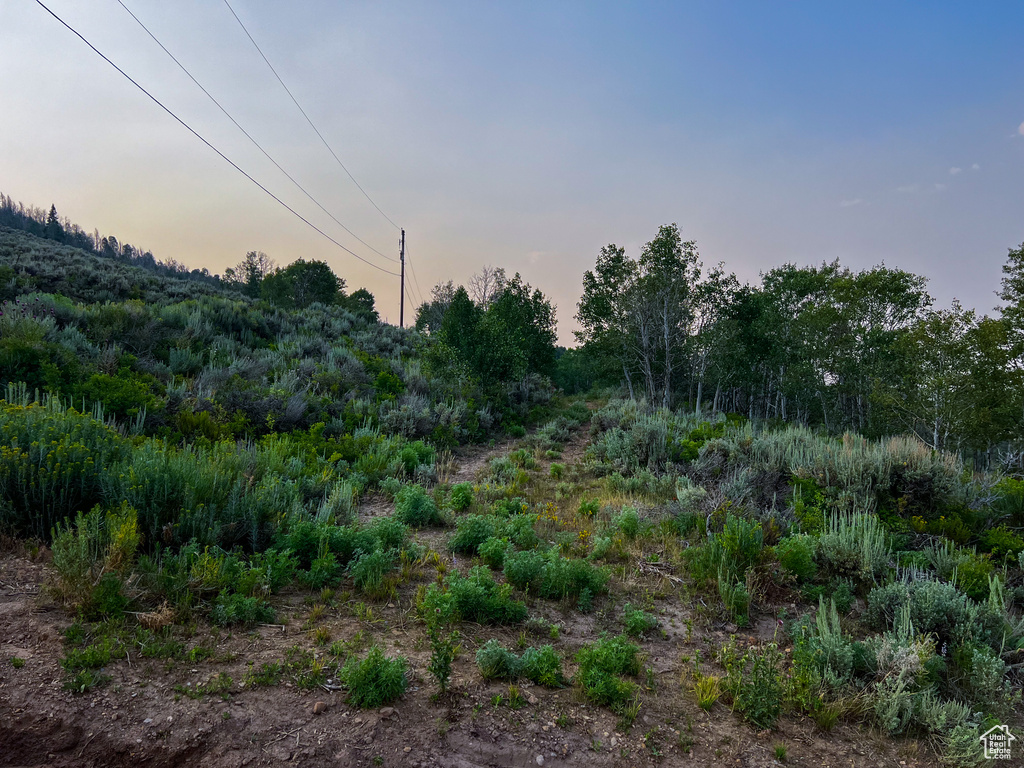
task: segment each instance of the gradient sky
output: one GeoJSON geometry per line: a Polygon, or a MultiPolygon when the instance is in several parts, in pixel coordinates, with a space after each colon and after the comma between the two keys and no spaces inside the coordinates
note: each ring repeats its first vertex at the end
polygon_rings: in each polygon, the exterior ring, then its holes
{"type": "MultiPolygon", "coordinates": [[[[1024,241],[1024,69],[1019,58],[1024,2],[587,2],[340,2],[232,0],[232,5],[348,168],[385,212],[407,230],[409,254],[423,296],[439,280],[462,282],[486,263],[518,272],[557,303],[561,343],[571,343],[581,278],[603,245],[615,241],[634,254],[664,223],[676,222],[707,262],[723,261],[745,281],[785,261],[807,264],[836,259],[857,269],[881,262],[925,274],[939,306],[954,299],[991,313],[1007,251],[1024,241]]],[[[57,210],[77,223],[195,267],[220,272],[257,248],[284,264],[298,257],[324,259],[354,287],[367,286],[385,317],[397,322],[398,281],[358,262],[294,218],[161,111],[32,0],[0,0],[0,190],[26,203],[57,210]]],[[[123,1],[259,141],[343,223],[382,252],[397,255],[397,233],[347,179],[288,98],[221,0],[123,1]]],[[[233,160],[353,251],[381,260],[337,227],[286,180],[188,80],[115,0],[50,0],[47,4],[233,160]]]]}

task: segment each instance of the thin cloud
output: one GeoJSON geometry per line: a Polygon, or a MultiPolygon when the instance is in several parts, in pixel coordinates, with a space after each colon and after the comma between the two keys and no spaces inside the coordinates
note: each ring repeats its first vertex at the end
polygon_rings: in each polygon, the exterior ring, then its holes
{"type": "Polygon", "coordinates": [[[863,203],[863,199],[858,197],[853,199],[845,199],[840,202],[840,206],[844,208],[852,207],[859,205],[863,203]]]}
{"type": "Polygon", "coordinates": [[[980,165],[977,163],[973,163],[971,167],[973,171],[976,171],[980,170],[980,165]]]}
{"type": "Polygon", "coordinates": [[[933,188],[937,191],[942,191],[946,189],[948,185],[941,183],[935,183],[933,188]]]}
{"type": "Polygon", "coordinates": [[[963,169],[959,167],[952,167],[949,169],[949,173],[951,176],[955,176],[961,173],[963,169]]]}
{"type": "Polygon", "coordinates": [[[921,191],[921,185],[917,183],[901,186],[896,188],[897,192],[906,194],[915,193],[921,191]]]}
{"type": "Polygon", "coordinates": [[[1024,122],[1022,122],[1018,127],[1017,131],[1018,135],[1024,136],[1024,122]]]}

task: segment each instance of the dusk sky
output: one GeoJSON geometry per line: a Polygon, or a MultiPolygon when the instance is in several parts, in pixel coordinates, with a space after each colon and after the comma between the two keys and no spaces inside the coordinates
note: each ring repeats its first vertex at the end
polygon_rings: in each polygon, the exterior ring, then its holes
{"type": "MultiPolygon", "coordinates": [[[[634,255],[662,224],[676,222],[707,263],[722,261],[744,281],[787,261],[803,265],[836,259],[855,269],[882,263],[924,274],[939,307],[956,298],[982,312],[992,312],[1007,250],[1024,242],[1024,72],[1020,50],[1024,2],[774,2],[580,3],[557,2],[282,2],[230,0],[236,12],[349,170],[386,214],[406,229],[416,280],[412,303],[439,281],[463,282],[486,263],[519,273],[557,303],[560,343],[570,344],[583,270],[591,268],[601,246],[615,241],[634,255]]],[[[257,248],[283,264],[299,257],[326,260],[353,288],[365,286],[375,295],[382,316],[397,323],[398,281],[357,261],[288,213],[150,101],[32,0],[0,0],[0,191],[36,207],[55,203],[61,216],[180,262],[219,273],[257,248]]],[[[355,188],[289,99],[222,0],[123,1],[260,143],[335,216],[374,248],[396,257],[398,233],[355,188]]],[[[395,268],[340,229],[268,162],[146,34],[116,0],[44,0],[53,10],[242,168],[344,245],[389,269],[395,268]]]]}

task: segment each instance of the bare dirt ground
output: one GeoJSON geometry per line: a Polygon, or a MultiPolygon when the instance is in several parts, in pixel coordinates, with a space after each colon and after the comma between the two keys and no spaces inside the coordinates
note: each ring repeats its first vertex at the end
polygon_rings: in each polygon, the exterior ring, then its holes
{"type": "MultiPolygon", "coordinates": [[[[295,645],[324,654],[311,638],[309,619],[312,603],[307,592],[292,590],[275,597],[280,626],[264,626],[250,632],[228,632],[200,624],[180,637],[188,647],[211,647],[214,656],[201,662],[154,660],[134,655],[107,665],[108,685],[79,695],[63,690],[62,634],[74,619],[46,598],[47,555],[16,547],[0,556],[0,766],[207,766],[219,768],[292,764],[306,766],[411,766],[451,768],[538,766],[569,768],[616,766],[793,766],[911,768],[936,765],[926,744],[910,740],[892,742],[864,729],[840,724],[830,734],[819,733],[811,721],[784,716],[777,731],[756,733],[719,701],[708,713],[700,709],[680,677],[695,653],[708,660],[734,628],[698,621],[691,598],[682,601],[674,583],[655,573],[634,575],[632,587],[650,590],[664,632],[645,638],[641,644],[652,672],[645,684],[640,713],[631,728],[620,728],[616,714],[583,702],[574,688],[553,690],[527,684],[521,686],[526,705],[514,710],[494,697],[508,698],[508,684],[483,681],[474,663],[476,648],[494,636],[506,645],[554,643],[571,673],[574,650],[603,631],[621,632],[614,608],[624,599],[614,593],[588,615],[543,599],[528,602],[531,614],[562,626],[558,638],[529,638],[519,629],[464,625],[450,693],[438,699],[426,669],[430,651],[413,609],[416,587],[434,579],[432,569],[415,570],[390,602],[367,605],[340,591],[320,622],[334,640],[371,640],[407,657],[412,668],[410,689],[391,707],[369,711],[352,708],[338,690],[300,690],[287,683],[268,688],[247,688],[242,684],[251,663],[279,660],[295,645]],[[186,693],[223,674],[233,682],[220,693],[193,698],[186,693]],[[785,764],[776,757],[776,745],[785,746],[785,764]]],[[[452,482],[475,478],[490,457],[509,450],[506,445],[459,455],[452,482]]],[[[764,617],[739,638],[741,643],[772,637],[775,621],[764,617]]],[[[582,428],[565,448],[561,462],[581,457],[587,433],[582,428]]],[[[388,513],[388,503],[377,499],[361,515],[388,513]]],[[[423,538],[440,551],[447,533],[434,531],[423,538]]]]}

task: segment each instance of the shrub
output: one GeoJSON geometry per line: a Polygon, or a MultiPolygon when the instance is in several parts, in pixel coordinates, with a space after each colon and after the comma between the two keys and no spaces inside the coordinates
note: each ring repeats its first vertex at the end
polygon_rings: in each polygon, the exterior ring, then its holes
{"type": "Polygon", "coordinates": [[[638,511],[632,507],[624,507],[619,515],[613,519],[613,525],[618,528],[627,539],[631,540],[635,539],[639,532],[640,526],[638,511]]]}
{"type": "Polygon", "coordinates": [[[508,554],[512,549],[511,545],[508,540],[504,538],[490,537],[481,544],[478,549],[478,554],[485,564],[493,569],[498,570],[502,569],[506,558],[508,554]]]}
{"type": "Polygon", "coordinates": [[[600,509],[600,503],[598,499],[581,499],[578,509],[578,513],[586,517],[592,517],[598,513],[600,509]]]}
{"type": "Polygon", "coordinates": [[[427,632],[431,647],[431,656],[427,669],[438,684],[439,692],[443,694],[447,691],[450,680],[453,665],[458,648],[457,644],[459,637],[458,632],[449,632],[442,628],[441,623],[432,621],[427,623],[427,632]]]}
{"type": "Polygon", "coordinates": [[[979,600],[987,598],[989,593],[989,578],[993,570],[992,564],[989,557],[973,553],[962,556],[953,571],[953,583],[972,599],[979,600]]]}
{"type": "Polygon", "coordinates": [[[784,692],[782,683],[781,662],[782,656],[773,642],[762,649],[749,649],[736,663],[726,664],[727,673],[726,684],[733,696],[733,706],[749,722],[759,729],[771,729],[781,713],[784,692]]]}
{"type": "Polygon", "coordinates": [[[561,658],[551,645],[546,645],[539,648],[529,648],[523,652],[519,660],[520,674],[524,677],[538,684],[548,687],[564,687],[567,683],[562,671],[561,658]]]}
{"type": "Polygon", "coordinates": [[[807,582],[812,581],[817,573],[817,564],[813,561],[817,542],[815,537],[804,534],[798,534],[783,539],[775,546],[775,553],[782,568],[801,582],[807,582]]]}
{"type": "Polygon", "coordinates": [[[564,474],[565,470],[565,466],[560,463],[553,462],[550,466],[549,470],[549,474],[551,478],[558,480],[562,478],[564,474]]]}
{"type": "Polygon", "coordinates": [[[432,497],[419,485],[410,485],[402,489],[396,497],[395,510],[395,516],[398,520],[407,525],[417,528],[443,524],[443,519],[432,497]]]}
{"type": "Polygon", "coordinates": [[[379,549],[373,552],[364,554],[351,562],[348,569],[356,588],[372,597],[383,597],[387,592],[385,581],[386,575],[394,569],[396,555],[395,550],[386,550],[379,549]]]}
{"type": "Polygon", "coordinates": [[[876,516],[864,514],[834,515],[830,517],[819,539],[818,557],[824,566],[833,574],[839,576],[848,576],[867,582],[875,581],[886,572],[890,557],[890,547],[886,533],[876,516]]]}
{"type": "Polygon", "coordinates": [[[104,501],[102,484],[107,472],[127,454],[130,444],[113,429],[102,422],[65,406],[56,398],[48,398],[41,402],[29,402],[26,395],[13,386],[8,388],[7,401],[0,401],[0,524],[16,532],[46,540],[56,525],[79,510],[92,507],[104,501]]]}
{"type": "Polygon", "coordinates": [[[519,660],[516,655],[505,649],[497,639],[491,639],[478,649],[476,656],[476,663],[484,679],[512,680],[518,677],[520,668],[519,660]]]}
{"type": "Polygon", "coordinates": [[[237,625],[252,626],[258,623],[272,623],[275,618],[275,613],[272,607],[264,601],[257,598],[222,592],[217,598],[214,603],[210,618],[213,623],[222,626],[237,625]]]}
{"type": "Polygon", "coordinates": [[[510,553],[504,558],[504,575],[508,582],[517,588],[526,591],[539,585],[545,564],[544,556],[538,552],[530,550],[510,553]]]}
{"type": "Polygon", "coordinates": [[[728,513],[724,529],[714,536],[722,551],[722,561],[727,572],[739,578],[743,576],[749,567],[757,563],[760,558],[763,546],[763,534],[760,522],[754,522],[728,513]]]}
{"type": "Polygon", "coordinates": [[[486,568],[474,566],[466,577],[454,571],[446,577],[444,589],[435,584],[429,587],[423,600],[422,609],[423,614],[443,623],[460,620],[499,625],[519,623],[526,618],[527,610],[524,603],[512,599],[510,585],[497,585],[486,568]]]}
{"type": "Polygon", "coordinates": [[[467,482],[457,484],[452,487],[450,492],[449,501],[452,509],[456,511],[462,511],[468,508],[472,504],[474,497],[472,484],[467,482]]]}
{"type": "Polygon", "coordinates": [[[638,647],[629,642],[623,635],[613,638],[604,638],[582,648],[577,652],[576,659],[579,669],[577,678],[587,699],[596,704],[609,707],[618,712],[624,711],[633,698],[636,687],[634,683],[621,679],[621,675],[638,675],[641,667],[638,647]]]}
{"type": "Polygon", "coordinates": [[[480,545],[488,539],[494,537],[497,529],[495,518],[489,515],[468,515],[458,520],[455,533],[449,540],[448,548],[455,552],[461,552],[473,555],[477,554],[480,545]]]}
{"type": "Polygon", "coordinates": [[[348,689],[348,701],[354,706],[367,709],[379,707],[391,703],[405,692],[407,685],[407,660],[403,657],[386,657],[379,646],[374,645],[362,660],[353,657],[344,665],[340,673],[340,678],[348,689]]]}
{"type": "Polygon", "coordinates": [[[119,509],[106,511],[97,506],[87,514],[79,513],[74,522],[68,521],[55,529],[53,536],[53,564],[56,575],[53,590],[64,601],[81,609],[84,613],[95,617],[120,615],[128,603],[121,593],[121,579],[131,570],[141,539],[135,510],[124,503],[119,509]]]}
{"type": "Polygon", "coordinates": [[[627,634],[634,637],[641,637],[646,633],[658,627],[658,619],[654,616],[640,609],[634,609],[630,604],[626,604],[624,608],[623,623],[627,634]]]}

